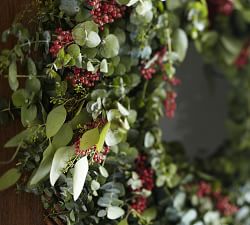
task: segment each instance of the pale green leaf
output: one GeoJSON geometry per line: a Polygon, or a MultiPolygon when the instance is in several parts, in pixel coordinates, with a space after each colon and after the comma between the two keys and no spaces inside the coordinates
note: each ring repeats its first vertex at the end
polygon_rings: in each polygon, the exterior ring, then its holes
{"type": "Polygon", "coordinates": [[[88,161],[87,157],[82,157],[75,165],[73,175],[73,191],[74,201],[76,201],[79,197],[83,189],[86,177],[88,173],[89,165],[88,166],[88,161]]]}
{"type": "Polygon", "coordinates": [[[123,137],[123,135],[117,130],[113,131],[110,129],[109,129],[105,138],[105,141],[108,146],[112,146],[116,145],[121,142],[121,141],[123,137]]]}
{"type": "Polygon", "coordinates": [[[123,116],[128,116],[129,115],[129,111],[121,104],[118,102],[117,103],[118,109],[123,116]]]}
{"type": "Polygon", "coordinates": [[[106,59],[104,59],[101,61],[100,68],[100,72],[107,73],[108,73],[108,64],[106,59]]]}
{"type": "Polygon", "coordinates": [[[73,146],[69,146],[65,147],[62,147],[57,150],[55,154],[53,159],[51,168],[50,173],[50,182],[53,187],[60,176],[67,165],[68,161],[73,157],[75,153],[74,148],[73,146]]]}
{"type": "Polygon", "coordinates": [[[125,214],[125,211],[121,208],[117,206],[110,206],[109,208],[108,206],[107,213],[107,218],[113,220],[115,220],[121,217],[125,214]]]}
{"type": "Polygon", "coordinates": [[[100,49],[101,55],[106,58],[111,58],[118,55],[120,46],[119,47],[119,42],[116,36],[112,34],[110,34],[103,40],[102,45],[100,49]]]}
{"type": "Polygon", "coordinates": [[[100,151],[104,148],[103,147],[107,133],[110,128],[111,123],[109,121],[103,128],[100,134],[99,140],[97,144],[96,150],[99,151],[100,151]]]}
{"type": "Polygon", "coordinates": [[[90,31],[87,37],[86,42],[86,46],[90,48],[94,48],[98,46],[100,44],[101,40],[98,34],[99,33],[93,32],[95,31],[90,31]]]}
{"type": "Polygon", "coordinates": [[[173,37],[173,48],[176,53],[177,53],[179,61],[181,62],[185,59],[188,47],[188,39],[187,35],[185,31],[181,29],[177,29],[174,34],[173,37]]]}
{"type": "Polygon", "coordinates": [[[108,172],[103,166],[99,166],[99,170],[101,175],[106,178],[109,176],[108,172]]]}
{"type": "Polygon", "coordinates": [[[95,145],[98,143],[100,135],[99,132],[98,128],[94,128],[94,129],[89,130],[85,132],[80,140],[80,149],[82,150],[86,150],[95,145]]]}

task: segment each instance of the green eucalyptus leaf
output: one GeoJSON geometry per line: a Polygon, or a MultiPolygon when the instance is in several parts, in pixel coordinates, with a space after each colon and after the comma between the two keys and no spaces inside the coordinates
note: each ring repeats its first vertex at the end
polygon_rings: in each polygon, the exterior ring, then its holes
{"type": "Polygon", "coordinates": [[[22,106],[26,105],[29,97],[29,94],[27,90],[23,89],[20,89],[16,91],[12,94],[12,101],[14,105],[14,106],[18,107],[22,107],[22,106]]]}
{"type": "Polygon", "coordinates": [[[157,215],[157,211],[156,208],[149,208],[145,210],[142,214],[143,218],[144,218],[148,221],[150,222],[151,221],[155,219],[157,215]]]}
{"type": "Polygon", "coordinates": [[[79,197],[83,189],[86,177],[88,173],[89,168],[87,156],[86,156],[77,161],[77,162],[74,168],[73,175],[73,189],[74,201],[76,201],[79,197]]]}
{"type": "Polygon", "coordinates": [[[37,71],[36,66],[34,62],[31,58],[28,58],[27,62],[28,72],[29,75],[37,75],[37,71]]]}
{"type": "Polygon", "coordinates": [[[59,7],[61,11],[65,12],[68,16],[72,16],[79,12],[80,10],[79,4],[77,0],[62,0],[60,1],[60,5],[59,7]]]}
{"type": "Polygon", "coordinates": [[[117,224],[120,225],[128,225],[128,222],[126,218],[122,220],[117,224]]]}
{"type": "Polygon", "coordinates": [[[85,132],[80,140],[80,149],[82,150],[86,150],[90,148],[91,147],[92,147],[98,143],[100,136],[98,128],[94,128],[94,129],[89,130],[85,132]]]}
{"type": "Polygon", "coordinates": [[[41,88],[41,84],[40,80],[35,77],[32,77],[28,79],[27,78],[25,86],[28,91],[32,92],[37,93],[39,92],[41,88]]]}
{"type": "Polygon", "coordinates": [[[31,177],[30,182],[29,180],[29,185],[33,186],[34,185],[38,184],[41,180],[48,176],[52,165],[53,155],[54,157],[55,150],[51,144],[45,149],[45,150],[43,154],[43,158],[39,166],[32,176],[31,177]]]}
{"type": "Polygon", "coordinates": [[[64,123],[66,119],[67,114],[66,110],[63,105],[60,105],[52,110],[48,115],[46,123],[46,134],[48,138],[50,138],[56,134],[62,126],[64,123]]]}
{"type": "Polygon", "coordinates": [[[17,79],[17,67],[16,62],[17,61],[13,60],[10,65],[9,68],[8,80],[9,82],[10,88],[14,91],[16,91],[18,89],[19,85],[19,83],[17,79]]]}
{"type": "Polygon", "coordinates": [[[32,105],[30,106],[23,106],[21,109],[21,120],[24,127],[28,126],[32,122],[36,119],[37,115],[37,109],[36,105],[32,105]]]}
{"type": "Polygon", "coordinates": [[[100,50],[101,55],[106,58],[110,58],[114,57],[118,55],[120,46],[119,47],[119,42],[116,36],[112,34],[109,34],[102,42],[102,44],[100,50]]]}
{"type": "Polygon", "coordinates": [[[67,166],[68,161],[74,156],[75,152],[74,148],[73,146],[70,146],[66,147],[62,147],[57,150],[55,154],[53,159],[51,168],[50,173],[50,182],[53,187],[59,178],[62,173],[63,169],[67,166]]]}
{"type": "Polygon", "coordinates": [[[72,56],[74,58],[78,58],[80,54],[81,51],[79,46],[76,44],[72,44],[68,46],[67,50],[68,54],[72,56]]]}
{"type": "Polygon", "coordinates": [[[67,146],[72,139],[73,135],[73,131],[71,126],[70,123],[65,123],[60,129],[54,137],[52,143],[52,144],[56,150],[57,149],[64,146],[67,146]]]}
{"type": "Polygon", "coordinates": [[[14,168],[13,168],[9,170],[3,174],[0,178],[0,191],[2,191],[12,186],[20,179],[21,175],[20,171],[18,169],[14,168]]]}
{"type": "Polygon", "coordinates": [[[29,136],[33,131],[33,129],[29,128],[21,132],[15,136],[10,139],[4,146],[5,148],[16,147],[20,145],[25,139],[29,137],[29,136]]]}
{"type": "Polygon", "coordinates": [[[92,180],[91,185],[91,187],[92,191],[96,191],[100,189],[100,183],[95,180],[92,180]]]}

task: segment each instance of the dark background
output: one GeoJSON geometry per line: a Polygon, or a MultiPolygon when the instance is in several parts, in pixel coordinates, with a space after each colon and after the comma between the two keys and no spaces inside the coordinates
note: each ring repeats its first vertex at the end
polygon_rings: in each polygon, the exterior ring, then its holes
{"type": "MultiPolygon", "coordinates": [[[[17,194],[15,188],[13,188],[4,192],[0,192],[0,225],[44,225],[43,218],[43,212],[39,197],[33,196],[35,195],[25,193],[17,194]]],[[[14,19],[16,14],[20,11],[25,3],[30,2],[27,0],[0,0],[0,34],[6,29],[10,26],[14,19]]],[[[21,128],[21,127],[18,121],[14,121],[14,122],[4,127],[0,126],[0,161],[7,160],[11,157],[13,153],[13,149],[4,149],[3,146],[6,141],[11,137],[15,135],[21,128]]],[[[11,92],[8,87],[8,81],[0,76],[0,96],[9,97],[11,92]]],[[[12,165],[8,165],[4,166],[0,165],[0,174],[4,173],[9,168],[13,167],[14,163],[12,165]]],[[[10,47],[12,43],[11,42],[4,45],[0,43],[0,49],[3,49],[5,47],[10,47]]]]}
{"type": "MultiPolygon", "coordinates": [[[[164,130],[164,139],[169,140],[178,140],[182,142],[186,148],[189,156],[194,156],[195,154],[204,155],[213,151],[222,141],[226,134],[224,126],[224,122],[226,117],[226,94],[227,90],[225,81],[212,74],[208,76],[204,75],[203,64],[201,58],[195,51],[193,47],[191,46],[186,60],[178,71],[177,75],[182,79],[182,84],[178,89],[178,107],[176,116],[173,120],[163,119],[162,126],[164,130]]],[[[39,197],[25,193],[16,194],[15,187],[4,192],[0,192],[0,225],[44,225],[43,212],[39,197]]],[[[9,27],[17,14],[29,0],[0,0],[0,33],[9,27]]],[[[4,143],[22,128],[17,120],[6,126],[0,128],[0,161],[7,160],[11,157],[13,150],[3,148],[4,143]]],[[[11,92],[8,87],[8,82],[0,76],[0,96],[9,97],[11,92]]],[[[15,164],[13,162],[12,165],[0,166],[0,175],[15,164]]],[[[0,49],[11,46],[11,41],[7,44],[0,44],[0,49]]]]}

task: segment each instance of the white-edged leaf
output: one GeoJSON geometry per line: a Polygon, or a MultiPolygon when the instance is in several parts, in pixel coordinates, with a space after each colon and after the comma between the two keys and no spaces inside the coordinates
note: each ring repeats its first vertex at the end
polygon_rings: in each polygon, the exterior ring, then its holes
{"type": "Polygon", "coordinates": [[[91,48],[95,48],[96,47],[100,44],[101,40],[98,34],[99,33],[93,32],[95,31],[90,31],[90,32],[87,37],[86,43],[87,47],[91,48]]]}
{"type": "Polygon", "coordinates": [[[112,146],[116,145],[121,142],[121,141],[123,137],[121,133],[117,130],[113,131],[110,129],[109,129],[105,138],[105,141],[108,146],[112,146]]]}
{"type": "Polygon", "coordinates": [[[118,109],[123,116],[128,116],[129,115],[129,111],[121,104],[118,102],[117,103],[118,109]]]}
{"type": "Polygon", "coordinates": [[[130,0],[127,4],[128,8],[129,7],[137,3],[139,0],[130,0]]]}
{"type": "Polygon", "coordinates": [[[104,168],[106,167],[100,166],[99,165],[99,170],[101,175],[106,178],[109,176],[108,171],[104,168]]]}
{"type": "Polygon", "coordinates": [[[107,73],[108,73],[108,64],[106,59],[103,59],[100,64],[100,72],[107,73]]]}
{"type": "Polygon", "coordinates": [[[74,201],[76,201],[79,197],[83,189],[86,177],[88,173],[89,165],[88,166],[88,161],[87,157],[82,157],[75,165],[73,175],[73,191],[74,201]]]}
{"type": "Polygon", "coordinates": [[[122,208],[115,206],[110,206],[109,208],[108,206],[107,213],[107,218],[113,220],[115,220],[121,217],[125,214],[125,212],[122,208]]]}
{"type": "Polygon", "coordinates": [[[179,61],[181,62],[185,59],[188,47],[188,39],[187,35],[185,31],[181,29],[177,29],[174,34],[173,37],[173,47],[175,52],[177,53],[179,61]]]}
{"type": "Polygon", "coordinates": [[[62,171],[66,166],[69,160],[71,159],[74,154],[74,147],[72,146],[66,146],[68,147],[63,147],[58,149],[55,154],[53,159],[51,168],[50,173],[50,182],[53,187],[62,173],[62,171]]]}

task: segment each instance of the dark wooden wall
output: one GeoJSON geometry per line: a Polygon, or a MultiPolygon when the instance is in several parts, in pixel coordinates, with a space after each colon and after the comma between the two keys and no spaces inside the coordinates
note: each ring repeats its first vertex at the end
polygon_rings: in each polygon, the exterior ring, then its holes
{"type": "MultiPolygon", "coordinates": [[[[0,225],[44,225],[43,216],[43,212],[39,197],[35,196],[31,194],[23,193],[16,193],[15,187],[6,191],[0,193],[0,225]]],[[[18,13],[25,3],[29,2],[29,0],[0,0],[0,34],[12,23],[14,19],[16,14],[18,13]]],[[[0,128],[0,161],[7,160],[13,154],[13,150],[3,148],[4,143],[11,137],[17,133],[21,128],[21,127],[17,120],[9,125],[0,128]]],[[[10,96],[10,91],[6,79],[0,78],[0,96],[10,96]]],[[[12,165],[0,165],[0,175],[9,168],[10,168],[16,163],[12,163],[12,165]]],[[[0,44],[0,50],[6,47],[11,46],[11,42],[7,44],[0,44]]]]}

